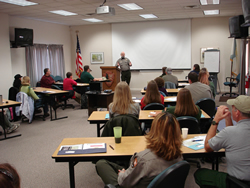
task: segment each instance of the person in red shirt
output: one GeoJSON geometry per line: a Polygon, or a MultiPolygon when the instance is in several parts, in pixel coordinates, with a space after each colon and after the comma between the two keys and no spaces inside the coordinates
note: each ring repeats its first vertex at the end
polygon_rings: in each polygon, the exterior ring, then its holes
{"type": "Polygon", "coordinates": [[[153,80],[152,80],[148,83],[146,93],[144,97],[141,100],[141,110],[143,110],[143,109],[147,104],[154,103],[160,103],[164,105],[164,98],[160,93],[158,89],[158,87],[155,81],[153,80]]]}
{"type": "Polygon", "coordinates": [[[75,99],[76,97],[75,98],[75,93],[73,89],[73,86],[78,84],[77,83],[77,82],[73,80],[73,77],[71,72],[67,72],[66,75],[67,79],[66,77],[63,81],[63,90],[72,91],[74,92],[73,97],[71,98],[75,99]]]}
{"type": "Polygon", "coordinates": [[[54,80],[50,75],[51,72],[50,72],[49,68],[45,68],[44,71],[44,75],[41,79],[40,84],[41,87],[50,88],[51,88],[52,84],[56,83],[55,82],[54,80]]]}

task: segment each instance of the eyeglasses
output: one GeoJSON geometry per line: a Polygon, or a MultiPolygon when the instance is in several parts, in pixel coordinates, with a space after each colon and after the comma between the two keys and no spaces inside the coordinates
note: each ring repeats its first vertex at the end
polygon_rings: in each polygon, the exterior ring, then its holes
{"type": "Polygon", "coordinates": [[[13,175],[7,170],[1,168],[0,170],[0,174],[1,173],[5,175],[13,182],[13,175]]]}

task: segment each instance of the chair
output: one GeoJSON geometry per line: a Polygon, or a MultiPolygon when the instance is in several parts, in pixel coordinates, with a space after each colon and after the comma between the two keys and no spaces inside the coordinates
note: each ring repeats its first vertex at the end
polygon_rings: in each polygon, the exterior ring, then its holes
{"type": "Polygon", "coordinates": [[[175,83],[168,81],[166,81],[164,87],[167,89],[176,89],[176,87],[175,83]]]}
{"type": "MultiPolygon", "coordinates": [[[[196,118],[189,116],[183,116],[175,118],[177,119],[180,125],[180,128],[188,128],[188,134],[198,134],[200,133],[200,129],[198,120],[196,118]]],[[[191,160],[187,159],[189,160],[186,159],[187,161],[192,162],[197,164],[197,168],[200,168],[201,166],[199,162],[195,160],[191,160]]]]}
{"type": "Polygon", "coordinates": [[[162,110],[166,107],[162,104],[158,103],[151,103],[147,105],[142,109],[145,110],[162,110]]]}
{"type": "Polygon", "coordinates": [[[166,169],[153,179],[149,185],[148,184],[147,188],[162,188],[169,187],[180,188],[184,188],[185,183],[190,167],[189,163],[186,161],[181,161],[171,166],[166,169]]]}
{"type": "Polygon", "coordinates": [[[236,178],[229,175],[228,174],[226,180],[227,188],[250,188],[250,185],[243,182],[244,181],[239,180],[236,178]]]}
{"type": "Polygon", "coordinates": [[[64,79],[60,76],[58,75],[54,77],[55,82],[59,81],[62,82],[63,80],[64,79]]]}
{"type": "Polygon", "coordinates": [[[214,115],[215,115],[216,111],[216,105],[214,100],[209,98],[203,98],[196,102],[197,107],[198,106],[212,118],[208,119],[201,119],[200,122],[201,133],[207,133],[209,129],[214,115]]]}
{"type": "MultiPolygon", "coordinates": [[[[74,96],[74,92],[73,90],[69,90],[69,93],[63,94],[62,96],[58,96],[57,98],[60,102],[63,101],[64,103],[65,104],[61,104],[57,106],[56,107],[56,108],[61,107],[62,107],[63,110],[68,107],[70,107],[74,109],[76,107],[72,104],[67,104],[67,101],[68,99],[73,97],[74,96]]],[[[56,85],[52,85],[51,88],[53,89],[62,90],[61,88],[56,85]]]]}
{"type": "Polygon", "coordinates": [[[239,83],[240,79],[240,73],[239,73],[236,78],[230,77],[226,77],[226,82],[224,82],[225,87],[226,86],[229,86],[230,87],[230,91],[229,93],[227,92],[221,95],[224,96],[228,94],[229,94],[231,98],[233,94],[234,95],[238,96],[240,94],[232,93],[232,87],[237,87],[239,83]]]}
{"type": "MultiPolygon", "coordinates": [[[[163,188],[167,187],[174,188],[184,188],[185,183],[190,167],[189,163],[186,161],[181,161],[169,167],[163,171],[153,179],[147,187],[148,188],[163,188]]],[[[110,184],[104,186],[104,188],[115,188],[115,186],[110,184]]]]}
{"type": "Polygon", "coordinates": [[[160,94],[164,97],[166,97],[166,94],[163,92],[159,90],[160,94]]]}
{"type": "Polygon", "coordinates": [[[104,129],[101,136],[104,137],[109,136],[107,137],[114,136],[113,129],[113,127],[117,126],[121,126],[122,128],[122,136],[141,136],[142,134],[142,132],[138,118],[133,115],[129,114],[122,114],[124,115],[119,115],[112,118],[104,125],[104,129]]]}

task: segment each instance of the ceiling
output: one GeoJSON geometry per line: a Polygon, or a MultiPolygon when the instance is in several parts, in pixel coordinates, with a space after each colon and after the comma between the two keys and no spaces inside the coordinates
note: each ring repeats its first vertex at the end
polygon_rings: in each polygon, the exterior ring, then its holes
{"type": "Polygon", "coordinates": [[[98,15],[94,14],[96,8],[100,6],[103,2],[103,0],[31,0],[32,2],[39,3],[38,5],[28,6],[24,7],[0,2],[0,13],[4,13],[9,15],[38,20],[66,25],[79,25],[96,24],[98,23],[93,23],[82,20],[88,18],[96,18],[105,21],[97,24],[110,23],[133,22],[155,20],[182,19],[189,18],[202,18],[206,17],[229,16],[234,16],[242,14],[241,0],[220,0],[220,5],[200,5],[199,0],[109,0],[103,5],[106,5],[115,8],[116,13],[114,16],[108,15],[98,15]],[[125,3],[136,3],[144,9],[140,10],[128,11],[116,5],[125,3]],[[65,10],[79,14],[78,15],[72,16],[62,16],[48,12],[54,10],[65,10]],[[220,14],[215,16],[206,16],[203,14],[203,10],[212,10],[215,9],[220,9],[220,14]],[[155,14],[159,19],[145,19],[139,16],[139,14],[155,14]],[[193,5],[198,5],[198,8],[189,9],[183,8],[186,6],[190,6],[193,5]]]}

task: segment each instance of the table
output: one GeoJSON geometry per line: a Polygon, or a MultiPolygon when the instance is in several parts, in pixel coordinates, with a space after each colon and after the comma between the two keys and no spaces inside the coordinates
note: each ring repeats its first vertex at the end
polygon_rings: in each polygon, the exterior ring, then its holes
{"type": "MultiPolygon", "coordinates": [[[[82,87],[86,87],[90,85],[87,83],[77,83],[77,85],[75,86],[82,87]]],[[[63,82],[55,82],[55,85],[63,85],[63,82]]]]}
{"type": "MultiPolygon", "coordinates": [[[[40,87],[35,87],[33,88],[34,92],[44,95],[48,95],[49,96],[51,101],[54,100],[55,96],[61,95],[69,93],[69,91],[60,90],[48,88],[40,87]]],[[[68,116],[64,116],[64,117],[57,118],[56,109],[58,108],[54,108],[55,116],[54,120],[52,117],[52,109],[50,104],[50,111],[51,121],[67,118],[68,118],[68,116]]]]}
{"type": "MultiPolygon", "coordinates": [[[[100,132],[104,125],[102,127],[101,124],[105,124],[109,119],[105,119],[106,114],[110,113],[108,112],[110,111],[93,111],[93,112],[88,119],[88,120],[90,123],[91,124],[96,124],[97,126],[97,136],[100,137],[100,132]]],[[[139,119],[140,122],[151,123],[153,121],[154,117],[148,117],[150,112],[154,111],[158,112],[157,111],[161,112],[163,110],[140,110],[139,119]]],[[[210,119],[210,116],[207,114],[202,110],[201,110],[203,115],[205,116],[200,119],[210,119]]]]}
{"type": "MultiPolygon", "coordinates": [[[[1,111],[2,109],[2,120],[4,123],[4,113],[3,109],[6,108],[12,107],[19,106],[23,103],[19,102],[18,102],[10,100],[3,99],[3,102],[0,106],[1,111]]],[[[3,125],[2,125],[4,132],[4,138],[2,139],[0,139],[0,141],[7,139],[13,138],[16,137],[21,136],[21,134],[16,135],[7,137],[6,134],[5,126],[3,125]]],[[[15,113],[14,111],[13,113],[15,113]]]]}
{"type": "Polygon", "coordinates": [[[178,88],[184,88],[186,86],[191,85],[188,83],[178,83],[178,88]]]}
{"type": "MultiPolygon", "coordinates": [[[[129,160],[134,153],[142,151],[146,148],[145,136],[123,136],[120,144],[116,144],[114,137],[102,137],[80,138],[64,138],[51,157],[57,162],[69,162],[69,167],[70,187],[73,188],[75,187],[74,166],[79,162],[96,161],[101,159],[112,160],[129,160]],[[63,145],[68,145],[83,144],[86,143],[106,143],[107,151],[106,153],[85,154],[69,155],[57,155],[60,147],[63,145]],[[113,151],[109,146],[110,144],[114,149],[113,151]]],[[[216,170],[218,170],[218,157],[225,156],[225,150],[223,149],[217,152],[213,152],[209,153],[205,151],[205,149],[196,150],[196,151],[186,147],[182,146],[181,150],[182,150],[183,157],[188,158],[212,157],[216,157],[216,170]]],[[[192,134],[194,135],[189,134],[187,139],[193,138],[195,136],[200,136],[202,135],[192,134]]],[[[211,167],[214,169],[214,162],[211,167]]]]}
{"type": "MultiPolygon", "coordinates": [[[[165,90],[169,93],[167,94],[177,95],[180,89],[180,88],[176,89],[167,89],[165,90]]],[[[144,96],[146,92],[143,88],[141,91],[142,96],[143,94],[144,96]]]]}
{"type": "Polygon", "coordinates": [[[188,83],[188,79],[178,79],[178,83],[188,83]]]}
{"type": "Polygon", "coordinates": [[[85,93],[88,95],[88,116],[90,116],[93,111],[97,111],[97,108],[108,108],[109,104],[113,102],[113,98],[114,92],[108,93],[100,92],[102,93],[97,93],[89,91],[85,93]]]}

